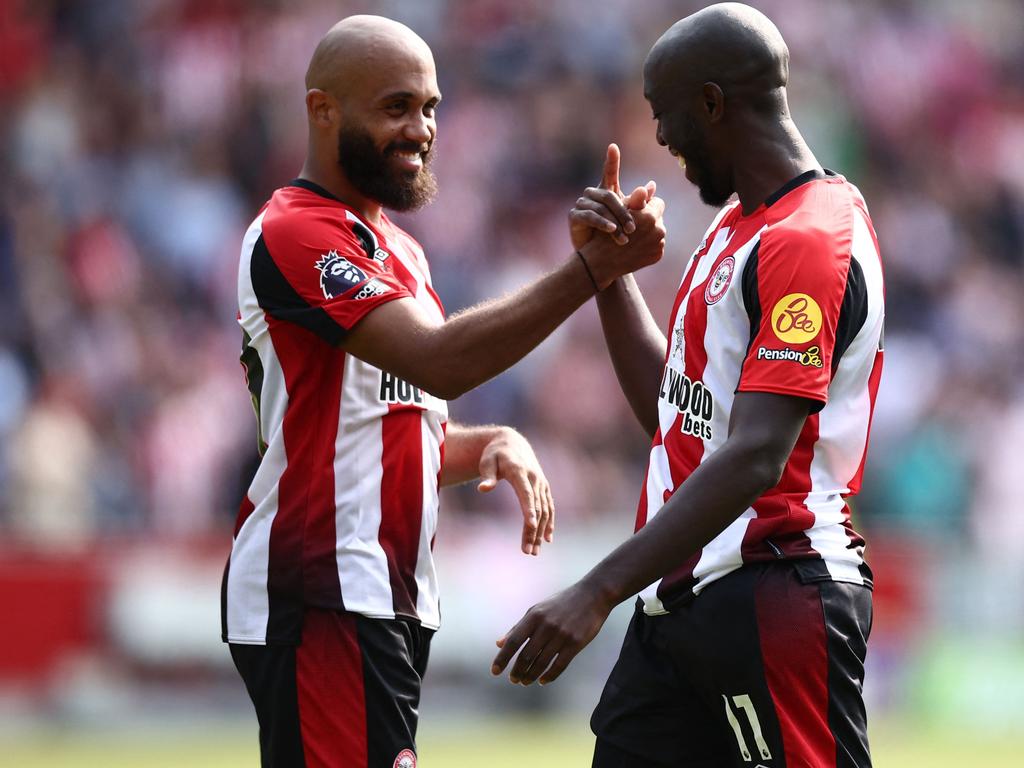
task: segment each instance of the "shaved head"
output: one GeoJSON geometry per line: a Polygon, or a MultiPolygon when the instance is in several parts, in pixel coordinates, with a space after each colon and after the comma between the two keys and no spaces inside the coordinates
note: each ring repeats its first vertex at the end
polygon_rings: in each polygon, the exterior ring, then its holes
{"type": "Polygon", "coordinates": [[[341,20],[328,31],[316,47],[307,69],[305,84],[307,89],[322,89],[342,100],[370,74],[394,68],[435,72],[433,57],[428,44],[408,27],[388,18],[371,15],[355,15],[341,20]]]}
{"type": "Polygon", "coordinates": [[[680,20],[670,27],[653,46],[644,63],[644,93],[658,122],[657,140],[679,159],[688,179],[698,186],[702,200],[712,206],[722,206],[736,190],[736,161],[755,135],[774,133],[789,117],[785,90],[789,75],[789,52],[780,32],[764,14],[745,4],[729,2],[713,5],[680,20]]]}
{"type": "Polygon", "coordinates": [[[665,32],[652,48],[645,63],[645,73],[654,81],[671,81],[678,87],[697,87],[706,82],[717,83],[727,97],[743,99],[758,107],[769,106],[786,85],[789,77],[789,51],[778,29],[763,13],[747,5],[729,2],[712,5],[677,22],[665,32]]]}

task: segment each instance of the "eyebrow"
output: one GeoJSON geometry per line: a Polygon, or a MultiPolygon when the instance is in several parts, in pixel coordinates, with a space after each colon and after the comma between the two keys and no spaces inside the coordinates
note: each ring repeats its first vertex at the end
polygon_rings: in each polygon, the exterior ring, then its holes
{"type": "MultiPolygon", "coordinates": [[[[399,99],[416,99],[416,94],[406,91],[402,91],[400,92],[395,92],[385,95],[380,98],[380,101],[387,101],[399,99]]],[[[428,102],[432,101],[436,104],[441,102],[442,98],[440,94],[439,94],[427,100],[428,102]]]]}

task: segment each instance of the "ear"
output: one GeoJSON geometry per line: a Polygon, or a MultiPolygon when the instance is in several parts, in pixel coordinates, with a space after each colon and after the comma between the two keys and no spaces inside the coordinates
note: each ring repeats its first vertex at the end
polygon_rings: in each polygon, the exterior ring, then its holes
{"type": "Polygon", "coordinates": [[[322,128],[327,128],[335,122],[338,116],[338,107],[336,101],[327,92],[320,89],[310,89],[305,96],[307,111],[310,123],[322,128]]]}
{"type": "Polygon", "coordinates": [[[708,122],[713,123],[720,121],[724,115],[724,94],[720,86],[713,82],[707,82],[702,87],[702,93],[703,105],[707,115],[708,122]]]}

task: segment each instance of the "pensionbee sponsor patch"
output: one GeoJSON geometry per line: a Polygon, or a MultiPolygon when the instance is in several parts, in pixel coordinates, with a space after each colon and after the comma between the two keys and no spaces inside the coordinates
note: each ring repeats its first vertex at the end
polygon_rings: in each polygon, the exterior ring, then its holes
{"type": "Polygon", "coordinates": [[[823,365],[819,346],[812,346],[804,351],[789,348],[775,349],[762,346],[757,349],[757,360],[782,361],[793,362],[807,367],[822,368],[823,365]]]}
{"type": "Polygon", "coordinates": [[[819,333],[822,326],[822,312],[816,301],[809,295],[802,293],[791,293],[781,298],[774,306],[771,317],[772,329],[776,337],[789,344],[801,344],[813,340],[819,333]]]}

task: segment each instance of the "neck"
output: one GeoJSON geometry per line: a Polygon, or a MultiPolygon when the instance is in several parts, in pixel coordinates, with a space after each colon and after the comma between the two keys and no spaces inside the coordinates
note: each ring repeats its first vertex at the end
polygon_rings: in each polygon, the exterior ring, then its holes
{"type": "Polygon", "coordinates": [[[360,193],[350,182],[337,162],[327,162],[319,158],[311,147],[299,177],[322,187],[350,207],[362,214],[364,218],[376,226],[381,225],[382,207],[380,203],[360,193]]]}
{"type": "Polygon", "coordinates": [[[766,198],[795,177],[809,170],[821,170],[820,165],[791,119],[786,115],[783,119],[767,124],[761,123],[744,127],[742,148],[735,158],[734,183],[744,214],[749,214],[758,208],[766,198]]]}

